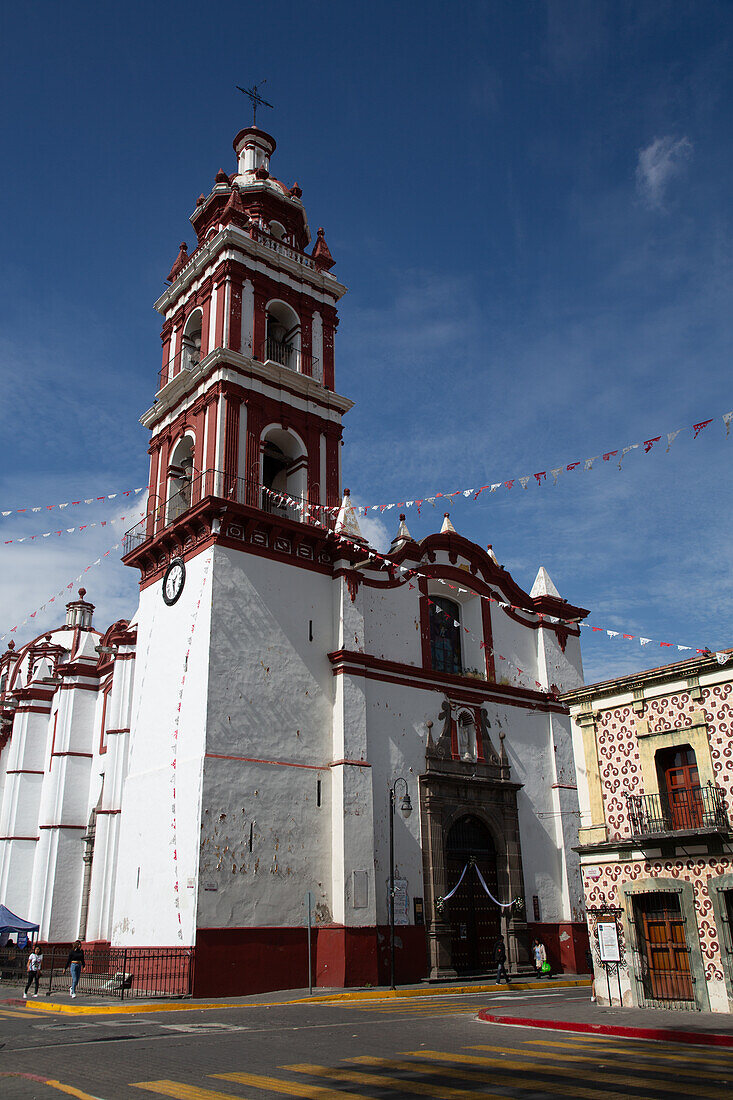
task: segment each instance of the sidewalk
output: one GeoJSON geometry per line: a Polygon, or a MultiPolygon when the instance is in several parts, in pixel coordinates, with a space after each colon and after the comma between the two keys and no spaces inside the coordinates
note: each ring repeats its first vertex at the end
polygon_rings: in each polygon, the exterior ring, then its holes
{"type": "Polygon", "coordinates": [[[508,999],[497,1012],[487,1008],[479,1010],[478,1017],[484,1022],[571,1032],[712,1046],[733,1047],[733,1014],[668,1009],[604,1007],[590,1002],[556,1002],[551,1005],[541,1004],[535,1009],[528,1008],[526,1001],[513,1007],[508,999]]]}
{"type": "MultiPolygon", "coordinates": [[[[22,999],[22,986],[14,996],[3,998],[0,991],[0,1006],[23,1007],[31,1013],[56,1013],[67,1015],[133,1014],[224,1010],[238,1008],[272,1007],[303,1004],[357,1001],[374,1001],[404,998],[446,997],[456,995],[506,992],[506,986],[483,982],[473,982],[465,981],[435,985],[418,984],[398,987],[394,992],[387,987],[316,989],[310,996],[307,989],[294,989],[209,1001],[186,1000],[180,1001],[106,998],[82,994],[72,1002],[68,994],[58,993],[22,999]]],[[[545,991],[549,988],[590,987],[590,978],[586,976],[563,975],[550,981],[532,978],[525,981],[513,981],[512,988],[518,991],[545,991]]]]}

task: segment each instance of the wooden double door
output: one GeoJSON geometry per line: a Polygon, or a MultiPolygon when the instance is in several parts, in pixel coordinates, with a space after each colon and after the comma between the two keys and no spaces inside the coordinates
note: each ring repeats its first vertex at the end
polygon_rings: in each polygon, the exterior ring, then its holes
{"type": "Polygon", "coordinates": [[[643,958],[644,993],[652,1000],[675,1001],[690,1001],[694,1000],[689,954],[685,933],[685,923],[681,912],[679,897],[675,894],[660,892],[641,896],[635,901],[638,931],[643,958]]]}
{"type": "Polygon", "coordinates": [[[480,870],[488,889],[498,898],[496,853],[489,829],[475,816],[466,816],[458,820],[449,831],[446,842],[446,866],[448,893],[457,885],[464,868],[468,867],[455,895],[447,903],[447,918],[451,927],[451,960],[453,968],[460,974],[485,973],[494,967],[493,956],[495,944],[501,933],[500,911],[487,895],[479,880],[476,869],[480,870]]]}

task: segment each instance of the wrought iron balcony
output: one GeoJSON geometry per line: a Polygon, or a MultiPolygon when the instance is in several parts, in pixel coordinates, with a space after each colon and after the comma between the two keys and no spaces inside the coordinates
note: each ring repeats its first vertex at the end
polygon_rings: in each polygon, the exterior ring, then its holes
{"type": "Polygon", "coordinates": [[[265,342],[262,354],[262,360],[275,362],[297,372],[312,376],[315,366],[318,362],[318,358],[304,352],[292,345],[269,337],[265,342]]]}
{"type": "Polygon", "coordinates": [[[650,837],[685,831],[728,831],[730,827],[723,791],[714,785],[703,787],[678,788],[673,794],[626,795],[631,833],[635,837],[650,837]]]}
{"type": "Polygon", "coordinates": [[[256,480],[233,477],[220,470],[208,470],[194,475],[189,479],[178,479],[180,489],[169,496],[165,503],[152,510],[137,524],[125,533],[123,544],[123,556],[163,533],[176,520],[208,499],[214,498],[261,511],[270,515],[331,530],[335,527],[336,513],[331,509],[302,497],[268,488],[256,480]]]}

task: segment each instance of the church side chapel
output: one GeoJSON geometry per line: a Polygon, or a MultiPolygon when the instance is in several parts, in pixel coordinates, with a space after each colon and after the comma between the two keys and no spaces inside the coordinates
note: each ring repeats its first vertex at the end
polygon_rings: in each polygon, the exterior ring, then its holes
{"type": "Polygon", "coordinates": [[[314,984],[328,987],[386,982],[389,974],[390,836],[394,855],[395,970],[397,982],[487,973],[501,933],[514,969],[530,971],[529,942],[541,936],[556,968],[582,973],[587,942],[577,853],[578,812],[569,717],[557,694],[582,685],[579,623],[588,612],[563,600],[542,567],[530,593],[521,589],[492,553],[461,536],[446,513],[440,530],[417,542],[402,515],[389,552],[377,555],[363,537],[340,468],[342,419],[353,403],[336,390],[334,351],[338,303],[345,292],[321,228],[313,241],[298,183],[287,186],[270,173],[275,139],[253,124],[235,136],[236,170],[219,172],[191,215],[196,247],[182,244],[156,308],[162,316],[162,366],[153,403],[140,419],[151,436],[148,515],[126,535],[123,562],[140,572],[140,602],[133,616],[98,634],[83,590],[68,606],[66,624],[0,657],[0,902],[39,925],[39,940],[52,945],[81,938],[88,946],[194,948],[194,996],[228,995],[308,985],[305,919],[311,894],[314,984]]]}

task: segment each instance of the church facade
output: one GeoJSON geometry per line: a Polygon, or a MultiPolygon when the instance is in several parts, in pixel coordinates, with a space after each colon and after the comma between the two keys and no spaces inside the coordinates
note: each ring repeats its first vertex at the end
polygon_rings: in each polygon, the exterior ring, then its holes
{"type": "Polygon", "coordinates": [[[207,996],[308,985],[305,916],[312,909],[313,980],[324,987],[383,982],[387,973],[392,836],[397,981],[487,972],[497,935],[505,934],[513,967],[527,967],[529,938],[539,934],[557,968],[582,971],[587,944],[577,846],[578,808],[569,717],[557,694],[582,685],[579,623],[587,612],[562,600],[543,568],[530,594],[522,590],[492,554],[458,534],[446,514],[441,530],[417,543],[402,518],[388,553],[379,555],[363,540],[340,470],[342,419],[352,404],[336,390],[334,350],[338,302],[345,292],[321,229],[313,246],[299,185],[288,187],[269,173],[275,140],[254,125],[236,135],[236,172],[219,174],[190,217],[198,240],[190,256],[183,244],[157,307],[163,318],[163,356],[155,401],[140,419],[151,432],[148,515],[126,535],[124,561],[140,573],[140,602],[134,617],[97,633],[85,592],[67,606],[67,624],[0,658],[0,901],[40,924],[42,941],[196,948],[195,994],[207,996]]]}

